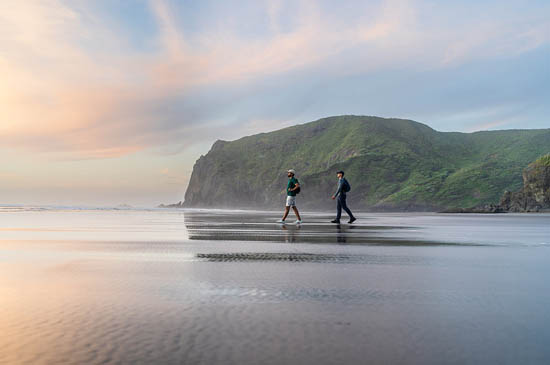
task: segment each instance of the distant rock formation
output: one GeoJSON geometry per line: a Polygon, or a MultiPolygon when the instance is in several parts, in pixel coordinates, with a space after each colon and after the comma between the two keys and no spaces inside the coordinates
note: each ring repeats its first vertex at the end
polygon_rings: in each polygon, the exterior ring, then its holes
{"type": "Polygon", "coordinates": [[[182,201],[178,201],[180,202],[174,204],[170,204],[164,205],[166,204],[161,204],[156,207],[161,208],[183,208],[183,203],[182,201]]]}
{"type": "Polygon", "coordinates": [[[529,165],[523,172],[523,188],[519,191],[515,192],[505,191],[498,205],[492,204],[470,208],[445,210],[444,213],[495,213],[518,212],[550,212],[550,154],[541,157],[529,165]]]}
{"type": "Polygon", "coordinates": [[[479,206],[468,208],[452,208],[446,209],[440,212],[441,213],[507,213],[500,205],[492,204],[486,204],[488,205],[479,206]]]}
{"type": "Polygon", "coordinates": [[[134,207],[128,204],[124,203],[122,204],[120,204],[115,208],[120,209],[133,209],[134,207]]]}

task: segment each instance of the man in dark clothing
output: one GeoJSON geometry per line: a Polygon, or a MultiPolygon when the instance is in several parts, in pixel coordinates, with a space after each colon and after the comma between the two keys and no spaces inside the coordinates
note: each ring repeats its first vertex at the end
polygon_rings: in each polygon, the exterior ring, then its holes
{"type": "Polygon", "coordinates": [[[333,200],[337,198],[337,214],[336,219],[332,220],[331,223],[340,223],[341,213],[342,213],[342,209],[349,215],[349,219],[348,223],[352,223],[357,219],[353,215],[351,211],[347,206],[346,201],[346,194],[349,189],[349,184],[344,177],[344,171],[337,171],[338,180],[338,187],[336,193],[332,197],[333,200]]]}

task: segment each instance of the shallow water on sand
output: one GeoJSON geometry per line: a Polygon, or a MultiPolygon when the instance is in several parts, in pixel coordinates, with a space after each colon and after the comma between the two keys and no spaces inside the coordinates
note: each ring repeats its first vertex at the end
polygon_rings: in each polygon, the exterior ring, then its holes
{"type": "Polygon", "coordinates": [[[231,211],[6,209],[0,209],[0,363],[94,363],[178,363],[233,364],[456,363],[550,363],[550,215],[362,214],[354,225],[332,225],[328,214],[306,214],[303,225],[276,225],[280,213],[231,211]]]}

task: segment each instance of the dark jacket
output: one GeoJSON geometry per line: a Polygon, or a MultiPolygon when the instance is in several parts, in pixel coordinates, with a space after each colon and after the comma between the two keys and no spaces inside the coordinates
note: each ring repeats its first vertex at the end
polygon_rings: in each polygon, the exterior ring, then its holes
{"type": "Polygon", "coordinates": [[[344,186],[344,182],[347,180],[345,178],[341,178],[340,180],[339,178],[337,190],[335,194],[333,195],[336,197],[341,196],[345,197],[346,196],[346,192],[343,190],[344,186]]]}

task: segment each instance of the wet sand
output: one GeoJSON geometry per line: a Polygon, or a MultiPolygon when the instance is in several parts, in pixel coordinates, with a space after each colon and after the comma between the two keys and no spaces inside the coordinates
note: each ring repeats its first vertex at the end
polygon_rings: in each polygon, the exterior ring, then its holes
{"type": "Polygon", "coordinates": [[[81,364],[129,363],[282,364],[406,363],[411,364],[520,363],[549,364],[550,360],[550,215],[508,215],[362,214],[354,225],[328,223],[329,214],[306,214],[302,226],[275,224],[280,212],[179,211],[175,210],[122,211],[24,210],[0,212],[0,363],[58,363],[81,364]]]}

